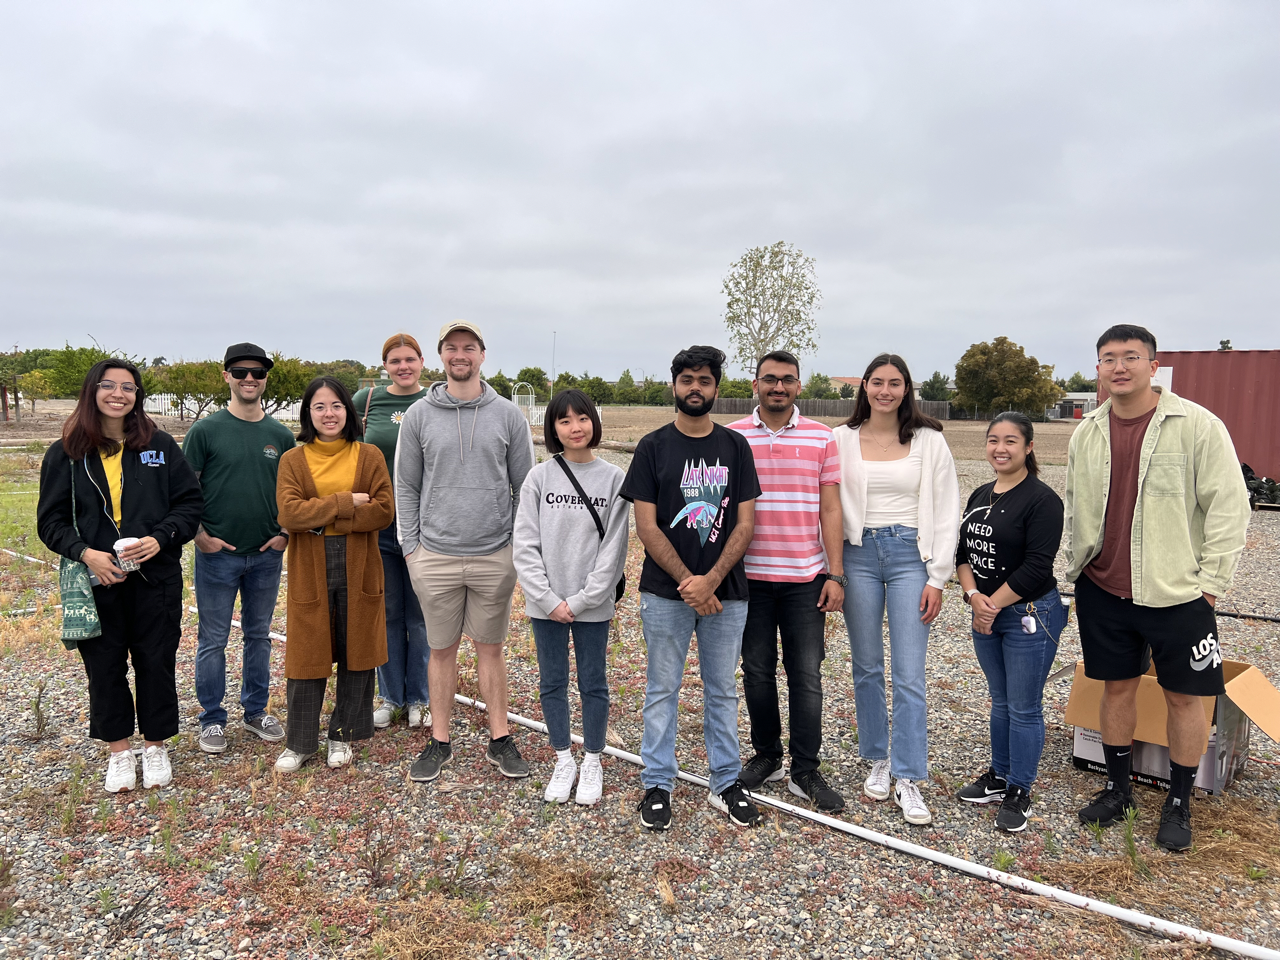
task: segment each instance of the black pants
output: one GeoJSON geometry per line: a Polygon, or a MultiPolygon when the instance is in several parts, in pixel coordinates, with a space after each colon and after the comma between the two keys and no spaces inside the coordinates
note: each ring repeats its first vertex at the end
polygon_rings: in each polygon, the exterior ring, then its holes
{"type": "Polygon", "coordinates": [[[99,637],[79,641],[77,646],[87,673],[90,705],[90,737],[107,742],[123,740],[139,730],[147,741],[162,741],[178,733],[179,714],[175,675],[177,651],[181,637],[182,587],[180,580],[168,582],[134,572],[121,585],[94,587],[94,596],[102,631],[99,637]],[[136,699],[127,679],[130,660],[134,671],[136,699]]]}
{"type": "MultiPolygon", "coordinates": [[[[346,669],[347,643],[346,536],[325,536],[326,582],[330,614],[330,636],[332,659],[337,665],[337,683],[335,705],[328,731],[328,739],[346,742],[372,738],[373,734],[373,702],[375,670],[351,671],[346,669]]],[[[318,730],[328,681],[328,677],[309,679],[286,679],[288,717],[286,747],[300,754],[309,755],[318,751],[318,730]]]]}
{"type": "Polygon", "coordinates": [[[822,731],[822,702],[821,665],[825,655],[824,629],[826,615],[817,607],[826,576],[820,575],[812,581],[798,584],[749,579],[750,601],[742,641],[742,661],[745,699],[751,724],[751,742],[756,754],[779,760],[783,758],[777,684],[778,640],[780,632],[783,664],[788,682],[791,771],[793,776],[818,768],[822,731]]]}

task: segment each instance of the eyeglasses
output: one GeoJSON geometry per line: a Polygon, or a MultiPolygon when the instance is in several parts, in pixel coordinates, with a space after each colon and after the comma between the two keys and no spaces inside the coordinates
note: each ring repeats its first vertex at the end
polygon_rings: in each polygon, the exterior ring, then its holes
{"type": "Polygon", "coordinates": [[[1098,363],[1099,367],[1105,370],[1109,370],[1114,369],[1117,363],[1126,368],[1131,368],[1135,367],[1142,362],[1150,362],[1151,358],[1146,358],[1135,354],[1125,356],[1121,358],[1099,358],[1098,363]]]}
{"type": "Polygon", "coordinates": [[[119,384],[110,380],[102,380],[97,385],[99,391],[106,392],[112,392],[118,387],[126,394],[132,394],[136,392],[138,388],[133,382],[124,382],[119,384]]]}
{"type": "Polygon", "coordinates": [[[787,387],[791,387],[797,385],[801,382],[799,378],[789,375],[780,378],[772,375],[765,375],[758,378],[758,381],[765,386],[770,388],[780,383],[787,387]]]}
{"type": "Polygon", "coordinates": [[[234,379],[238,380],[242,380],[247,377],[260,381],[265,379],[269,373],[264,367],[253,367],[231,366],[229,371],[234,379]]]}
{"type": "Polygon", "coordinates": [[[318,402],[311,404],[309,408],[314,415],[322,415],[328,412],[332,412],[336,413],[346,409],[344,404],[340,401],[335,401],[331,403],[318,402]]]}

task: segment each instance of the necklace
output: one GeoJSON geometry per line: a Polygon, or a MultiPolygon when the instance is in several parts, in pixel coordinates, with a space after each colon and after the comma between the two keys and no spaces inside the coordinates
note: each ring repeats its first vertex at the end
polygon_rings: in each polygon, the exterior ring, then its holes
{"type": "Polygon", "coordinates": [[[867,430],[867,435],[875,444],[881,448],[883,452],[887,453],[897,438],[893,436],[888,444],[882,444],[874,434],[867,430]]]}
{"type": "Polygon", "coordinates": [[[1008,492],[1007,490],[999,494],[996,494],[993,485],[984,519],[989,519],[991,511],[1003,496],[1008,492]]]}

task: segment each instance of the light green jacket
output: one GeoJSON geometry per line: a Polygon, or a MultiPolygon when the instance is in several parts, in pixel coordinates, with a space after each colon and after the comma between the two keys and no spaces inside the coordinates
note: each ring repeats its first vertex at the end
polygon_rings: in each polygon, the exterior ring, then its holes
{"type": "MultiPolygon", "coordinates": [[[[1155,413],[1148,426],[1141,451],[1136,504],[1131,537],[1132,591],[1135,604],[1152,607],[1167,607],[1198,599],[1203,592],[1219,598],[1227,592],[1245,544],[1250,509],[1247,490],[1231,439],[1223,423],[1207,409],[1156,386],[1159,396],[1155,413]]],[[[1110,480],[1110,399],[1085,416],[1070,440],[1067,466],[1064,538],[1068,568],[1065,579],[1075,583],[1085,567],[1101,552],[1110,480]]]]}

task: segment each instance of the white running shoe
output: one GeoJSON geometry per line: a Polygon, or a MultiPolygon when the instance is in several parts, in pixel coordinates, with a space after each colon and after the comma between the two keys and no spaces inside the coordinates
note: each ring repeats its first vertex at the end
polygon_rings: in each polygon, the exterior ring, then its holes
{"type": "Polygon", "coordinates": [[[274,764],[274,770],[283,773],[290,773],[297,772],[305,762],[315,754],[303,755],[286,748],[274,764]]]}
{"type": "Polygon", "coordinates": [[[890,763],[888,759],[874,761],[871,771],[864,783],[863,790],[864,794],[873,800],[884,800],[889,797],[891,780],[890,763]]]}
{"type": "Polygon", "coordinates": [[[562,753],[557,752],[557,758],[553,773],[547,785],[544,795],[545,802],[564,803],[568,801],[578,773],[577,765],[569,751],[562,753]]]}
{"type": "Polygon", "coordinates": [[[384,702],[377,708],[373,711],[373,724],[376,729],[384,729],[390,726],[392,718],[393,707],[384,702]]]}
{"type": "Polygon", "coordinates": [[[136,761],[131,748],[118,752],[113,752],[110,756],[106,774],[104,787],[107,793],[115,793],[134,789],[136,785],[136,761]]]}
{"type": "Polygon", "coordinates": [[[162,788],[168,786],[172,780],[172,769],[165,745],[161,744],[153,746],[145,746],[142,761],[143,783],[144,790],[155,787],[162,788]]]}
{"type": "Polygon", "coordinates": [[[414,728],[423,726],[430,727],[431,723],[431,714],[429,708],[419,704],[410,704],[408,711],[408,724],[410,728],[414,728]]]}
{"type": "Polygon", "coordinates": [[[327,765],[331,768],[337,769],[350,763],[353,757],[353,753],[350,743],[328,739],[327,744],[327,765]]]}
{"type": "Polygon", "coordinates": [[[584,758],[574,802],[581,805],[594,805],[601,799],[603,776],[600,754],[587,752],[584,758]]]}
{"type": "Polygon", "coordinates": [[[894,795],[894,801],[902,810],[904,818],[908,823],[918,825],[929,824],[932,819],[931,813],[925,804],[916,783],[911,780],[900,778],[895,782],[894,795]]]}

